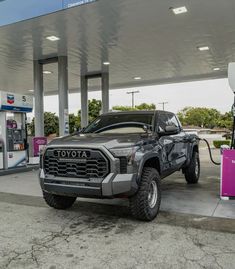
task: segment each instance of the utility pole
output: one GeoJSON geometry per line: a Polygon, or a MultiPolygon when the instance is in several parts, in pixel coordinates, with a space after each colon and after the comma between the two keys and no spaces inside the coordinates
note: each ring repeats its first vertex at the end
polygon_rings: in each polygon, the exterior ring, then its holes
{"type": "Polygon", "coordinates": [[[168,102],[160,102],[162,103],[158,103],[161,104],[163,107],[163,112],[165,109],[165,104],[168,104],[168,102]]]}
{"type": "Polygon", "coordinates": [[[135,94],[140,93],[140,91],[130,91],[132,92],[127,92],[127,94],[131,94],[132,96],[132,108],[134,108],[135,104],[134,100],[135,102],[134,97],[135,99],[135,94]]]}

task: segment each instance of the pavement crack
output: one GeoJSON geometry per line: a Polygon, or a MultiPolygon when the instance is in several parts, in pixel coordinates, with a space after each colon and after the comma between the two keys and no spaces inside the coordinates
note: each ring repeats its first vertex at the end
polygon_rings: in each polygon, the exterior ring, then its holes
{"type": "Polygon", "coordinates": [[[21,258],[21,256],[27,255],[28,251],[22,252],[20,253],[14,250],[15,251],[12,251],[9,253],[8,254],[9,257],[12,253],[13,255],[13,257],[9,258],[8,259],[4,267],[4,268],[8,268],[11,264],[11,263],[16,261],[20,259],[18,258],[21,258]]]}
{"type": "Polygon", "coordinates": [[[37,253],[39,253],[44,249],[50,249],[50,250],[58,244],[58,242],[51,244],[50,243],[54,242],[56,239],[61,238],[67,243],[69,242],[68,238],[72,235],[68,233],[65,233],[66,227],[67,229],[67,224],[71,222],[75,217],[72,217],[74,218],[68,220],[63,226],[60,231],[56,232],[50,232],[50,234],[42,238],[38,239],[34,239],[30,248],[30,249],[27,250],[23,252],[17,252],[16,250],[12,251],[11,252],[6,254],[7,257],[11,256],[13,257],[9,258],[4,266],[4,268],[9,268],[10,265],[14,262],[15,262],[19,261],[22,257],[27,256],[34,264],[35,268],[39,268],[40,267],[40,263],[37,257],[37,253]]]}
{"type": "Polygon", "coordinates": [[[31,248],[31,257],[34,262],[35,263],[37,268],[39,268],[39,263],[36,255],[35,254],[35,250],[33,245],[31,248]]]}

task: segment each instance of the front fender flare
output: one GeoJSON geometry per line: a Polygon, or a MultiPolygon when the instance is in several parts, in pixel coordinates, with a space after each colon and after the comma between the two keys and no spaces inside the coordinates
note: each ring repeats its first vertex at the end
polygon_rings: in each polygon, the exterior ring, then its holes
{"type": "Polygon", "coordinates": [[[137,176],[137,184],[139,184],[141,179],[142,174],[145,163],[150,159],[155,158],[158,160],[160,168],[159,166],[159,169],[160,171],[158,171],[161,175],[161,167],[160,157],[158,153],[147,153],[149,154],[145,154],[141,160],[139,166],[137,176]]]}

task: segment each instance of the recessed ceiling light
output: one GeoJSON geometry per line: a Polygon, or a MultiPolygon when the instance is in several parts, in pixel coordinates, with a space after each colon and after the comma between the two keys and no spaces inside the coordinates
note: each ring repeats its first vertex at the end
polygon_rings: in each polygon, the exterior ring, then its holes
{"type": "Polygon", "coordinates": [[[199,49],[197,50],[202,51],[208,51],[210,48],[207,46],[202,46],[197,48],[199,49]]]}
{"type": "Polygon", "coordinates": [[[34,90],[30,89],[32,90],[27,90],[30,92],[34,92],[34,90]]]}
{"type": "Polygon", "coordinates": [[[43,70],[43,74],[52,74],[52,72],[50,71],[45,70],[44,72],[43,70]]]}
{"type": "Polygon", "coordinates": [[[47,40],[55,42],[53,41],[56,41],[60,40],[60,38],[56,36],[50,36],[46,37],[47,40]]]}
{"type": "Polygon", "coordinates": [[[108,62],[103,62],[103,65],[110,65],[110,62],[106,61],[108,62]]]}
{"type": "Polygon", "coordinates": [[[137,76],[133,78],[135,79],[133,80],[139,80],[143,79],[139,76],[137,76]]]}
{"type": "Polygon", "coordinates": [[[171,9],[175,15],[176,15],[180,14],[185,13],[188,11],[186,7],[184,6],[176,8],[171,8],[171,9]]]}
{"type": "Polygon", "coordinates": [[[218,68],[213,68],[213,71],[220,71],[220,68],[216,67],[218,68]]]}

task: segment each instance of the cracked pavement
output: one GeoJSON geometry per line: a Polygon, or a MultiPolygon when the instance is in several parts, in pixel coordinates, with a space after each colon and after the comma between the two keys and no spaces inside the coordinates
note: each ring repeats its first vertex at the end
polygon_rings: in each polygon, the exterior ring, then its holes
{"type": "Polygon", "coordinates": [[[140,222],[132,219],[126,206],[90,203],[82,201],[77,202],[73,208],[67,211],[59,211],[47,207],[39,196],[33,204],[30,196],[17,196],[9,202],[0,202],[0,268],[46,268],[50,269],[71,268],[175,268],[215,268],[235,269],[235,220],[229,219],[222,219],[177,213],[161,212],[157,219],[150,223],[140,222]],[[16,201],[20,198],[20,204],[16,201]]]}
{"type": "Polygon", "coordinates": [[[225,203],[220,201],[218,196],[219,184],[219,168],[210,165],[202,153],[203,162],[202,179],[198,186],[186,186],[182,175],[178,174],[171,176],[168,180],[164,181],[163,192],[162,210],[157,219],[150,223],[136,221],[131,217],[125,201],[115,200],[111,201],[80,199],[75,203],[74,207],[67,211],[60,211],[49,208],[42,199],[36,173],[28,173],[2,177],[0,189],[0,269],[32,269],[38,268],[47,269],[64,269],[86,268],[99,269],[114,268],[129,269],[133,268],[190,269],[198,268],[215,269],[235,269],[235,203],[231,201],[225,203]],[[189,215],[192,211],[196,215],[189,215]],[[29,192],[32,196],[27,195],[29,192]]]}

